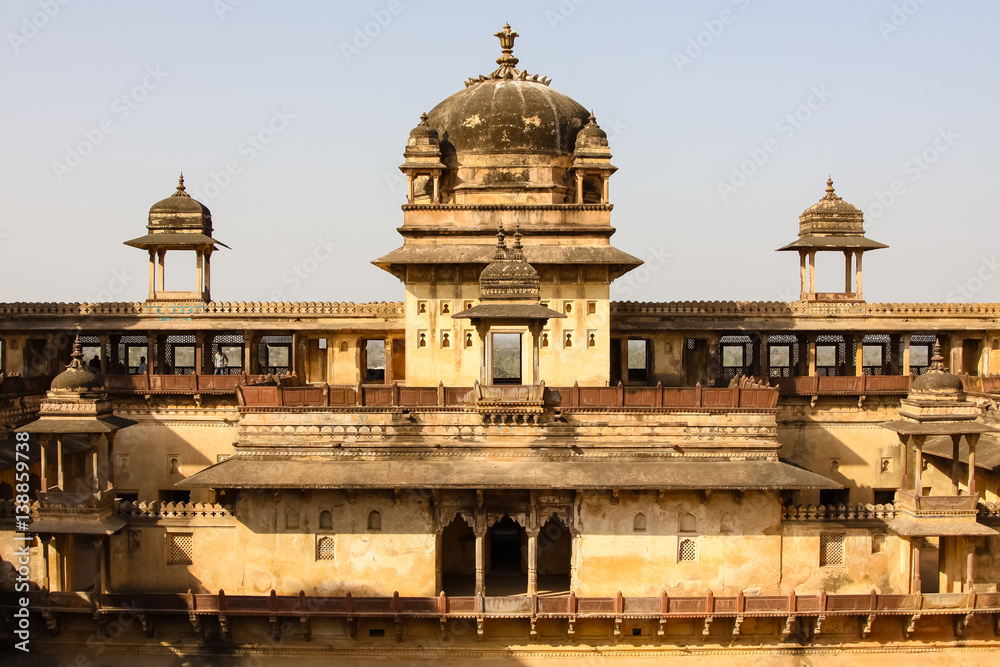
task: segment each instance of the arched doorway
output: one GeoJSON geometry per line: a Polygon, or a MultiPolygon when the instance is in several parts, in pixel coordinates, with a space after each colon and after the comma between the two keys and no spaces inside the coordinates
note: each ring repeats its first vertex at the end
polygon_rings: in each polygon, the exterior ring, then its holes
{"type": "Polygon", "coordinates": [[[454,596],[475,595],[475,536],[472,527],[458,514],[443,531],[441,542],[442,588],[447,595],[454,596]]]}
{"type": "Polygon", "coordinates": [[[509,517],[506,516],[491,526],[487,534],[487,548],[488,560],[485,587],[487,595],[497,596],[526,594],[528,585],[527,566],[527,535],[525,529],[509,517]]]}
{"type": "Polygon", "coordinates": [[[539,532],[537,546],[537,587],[539,595],[552,595],[568,593],[570,589],[571,557],[572,539],[568,528],[557,516],[552,515],[542,526],[539,532]]]}

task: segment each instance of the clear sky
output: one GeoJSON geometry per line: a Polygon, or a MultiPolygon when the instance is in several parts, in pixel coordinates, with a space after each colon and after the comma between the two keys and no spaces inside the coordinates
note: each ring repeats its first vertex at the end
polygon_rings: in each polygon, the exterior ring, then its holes
{"type": "MultiPolygon", "coordinates": [[[[617,172],[611,182],[616,245],[646,261],[647,268],[612,286],[612,298],[652,301],[710,299],[781,300],[798,298],[798,257],[773,250],[795,239],[799,213],[822,197],[829,173],[840,195],[865,211],[868,236],[891,246],[865,258],[865,294],[868,301],[1000,301],[997,225],[1000,85],[1000,3],[983,0],[616,2],[609,0],[464,1],[390,0],[355,2],[236,0],[6,0],[0,7],[3,100],[0,104],[0,174],[4,203],[0,216],[0,301],[142,301],[147,291],[146,256],[121,242],[144,234],[148,207],[173,192],[179,171],[212,212],[217,238],[233,247],[213,257],[214,300],[351,301],[400,300],[403,286],[368,262],[399,246],[404,191],[398,170],[406,138],[421,113],[462,88],[464,79],[494,70],[500,46],[493,34],[508,20],[521,36],[514,47],[522,68],[552,77],[552,86],[593,110],[610,137],[617,172]]],[[[819,259],[820,289],[842,288],[842,258],[819,259]]]]}

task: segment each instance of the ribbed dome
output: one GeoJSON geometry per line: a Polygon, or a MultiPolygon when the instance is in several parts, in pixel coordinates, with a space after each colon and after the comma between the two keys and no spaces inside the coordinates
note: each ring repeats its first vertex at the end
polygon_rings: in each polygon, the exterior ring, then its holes
{"type": "Polygon", "coordinates": [[[83,354],[81,345],[78,336],[74,344],[71,362],[64,371],[55,377],[51,384],[51,390],[74,391],[82,391],[98,389],[102,387],[102,382],[96,375],[88,370],[82,363],[83,354]]]}
{"type": "Polygon", "coordinates": [[[599,127],[593,114],[591,113],[588,119],[587,125],[583,127],[578,134],[575,143],[575,148],[574,152],[578,153],[596,149],[607,149],[609,145],[607,135],[605,131],[599,127]]]}
{"type": "Polygon", "coordinates": [[[524,80],[485,79],[451,96],[436,106],[428,113],[430,125],[436,129],[443,142],[447,142],[458,153],[487,153],[520,152],[539,154],[564,155],[572,152],[576,136],[587,120],[589,112],[576,101],[540,82],[524,80]]]}
{"type": "Polygon", "coordinates": [[[826,195],[815,204],[804,211],[800,217],[800,235],[823,233],[838,234],[863,234],[863,212],[858,208],[844,200],[835,194],[832,179],[827,180],[826,195]]]}
{"type": "Polygon", "coordinates": [[[940,345],[936,342],[934,346],[931,364],[926,372],[915,378],[911,386],[910,397],[918,397],[922,394],[939,397],[957,397],[963,394],[964,388],[962,381],[958,376],[945,371],[943,363],[944,359],[941,353],[940,345]]]}
{"type": "Polygon", "coordinates": [[[150,209],[150,218],[164,214],[183,213],[194,213],[203,215],[210,218],[211,214],[208,208],[193,198],[186,192],[183,175],[181,175],[175,193],[153,205],[150,209]]]}

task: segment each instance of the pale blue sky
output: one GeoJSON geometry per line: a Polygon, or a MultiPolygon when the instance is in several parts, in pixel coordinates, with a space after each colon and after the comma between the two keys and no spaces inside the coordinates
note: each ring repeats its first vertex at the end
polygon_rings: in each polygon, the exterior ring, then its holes
{"type": "MultiPolygon", "coordinates": [[[[416,0],[348,2],[237,0],[175,0],[170,2],[9,0],[0,7],[0,65],[6,93],[0,106],[0,175],[6,202],[0,217],[0,301],[142,300],[146,292],[146,257],[121,242],[143,234],[149,205],[172,193],[180,169],[214,214],[216,237],[233,247],[213,259],[213,295],[216,300],[358,301],[402,299],[401,283],[368,262],[398,246],[403,193],[397,169],[408,133],[421,113],[462,88],[464,79],[491,71],[500,48],[492,34],[508,20],[521,36],[514,47],[522,68],[552,77],[552,86],[592,109],[609,134],[618,171],[611,183],[615,245],[649,262],[631,281],[612,286],[612,298],[651,301],[701,299],[779,300],[797,297],[797,257],[772,251],[796,238],[798,214],[821,197],[830,172],[841,196],[865,210],[869,236],[891,247],[865,257],[865,294],[869,301],[999,300],[995,191],[998,181],[1000,82],[1000,2],[955,0],[630,2],[554,0],[481,3],[416,0]],[[210,178],[233,160],[239,171],[224,188],[212,188],[210,178]],[[761,164],[743,184],[732,172],[755,154],[761,164]],[[245,140],[270,126],[274,140],[257,150],[245,140]],[[883,208],[877,195],[896,182],[896,201],[883,208]],[[66,151],[82,142],[89,153],[76,163],[66,151]],[[366,26],[376,36],[353,43],[366,26]],[[720,182],[740,185],[720,194],[720,182]]],[[[821,288],[840,288],[842,259],[820,260],[821,288]]]]}

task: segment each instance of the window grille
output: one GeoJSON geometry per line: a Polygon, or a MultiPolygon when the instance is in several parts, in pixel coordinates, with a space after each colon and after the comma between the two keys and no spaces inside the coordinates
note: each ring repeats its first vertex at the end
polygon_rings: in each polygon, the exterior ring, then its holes
{"type": "Polygon", "coordinates": [[[864,336],[862,340],[863,362],[863,372],[867,375],[881,375],[888,374],[892,359],[891,337],[887,334],[869,334],[864,336]],[[879,348],[882,349],[879,355],[879,348]]]}
{"type": "Polygon", "coordinates": [[[696,543],[694,539],[686,538],[680,541],[678,549],[678,562],[695,562],[697,555],[696,543]]]}
{"type": "Polygon", "coordinates": [[[193,534],[189,533],[172,533],[167,535],[168,543],[168,564],[193,564],[193,534]]]}
{"type": "Polygon", "coordinates": [[[290,374],[292,354],[292,336],[262,336],[258,348],[258,362],[262,373],[278,375],[290,374]]]}
{"type": "Polygon", "coordinates": [[[728,335],[720,337],[719,346],[720,346],[719,355],[720,370],[719,377],[727,379],[731,379],[739,375],[747,376],[751,374],[750,370],[754,359],[753,341],[749,336],[739,335],[728,335]],[[738,353],[742,350],[742,355],[738,353]]]}
{"type": "Polygon", "coordinates": [[[317,543],[317,560],[334,560],[334,541],[332,537],[325,536],[327,537],[320,537],[317,543]]]}
{"type": "Polygon", "coordinates": [[[819,565],[822,567],[831,566],[843,566],[845,555],[845,535],[821,534],[820,539],[819,565]]]}
{"type": "Polygon", "coordinates": [[[228,365],[221,370],[220,374],[231,375],[243,374],[244,338],[242,334],[218,334],[213,337],[209,354],[208,372],[214,372],[214,362],[215,354],[221,349],[228,359],[228,365]]]}
{"type": "Polygon", "coordinates": [[[800,344],[797,336],[784,334],[771,335],[768,339],[769,355],[769,377],[790,377],[795,375],[795,369],[798,368],[800,356],[800,344]],[[778,364],[778,357],[787,356],[787,364],[778,364]],[[777,353],[771,351],[778,349],[777,353]]]}

